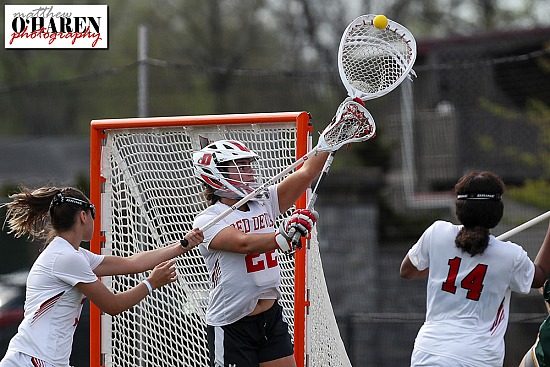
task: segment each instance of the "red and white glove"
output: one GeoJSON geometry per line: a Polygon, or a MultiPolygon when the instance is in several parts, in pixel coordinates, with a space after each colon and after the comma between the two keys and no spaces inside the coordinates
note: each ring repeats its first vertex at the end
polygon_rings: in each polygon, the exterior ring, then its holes
{"type": "Polygon", "coordinates": [[[299,247],[300,241],[296,244],[293,244],[293,237],[297,232],[302,237],[309,238],[311,231],[319,216],[317,212],[306,209],[297,209],[281,224],[278,231],[275,236],[275,241],[279,248],[284,252],[290,252],[298,245],[299,247]]]}

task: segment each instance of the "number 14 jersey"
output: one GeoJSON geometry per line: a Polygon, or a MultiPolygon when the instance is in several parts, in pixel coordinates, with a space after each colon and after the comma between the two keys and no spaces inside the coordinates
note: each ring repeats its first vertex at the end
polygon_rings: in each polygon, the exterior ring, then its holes
{"type": "Polygon", "coordinates": [[[415,348],[431,354],[451,357],[476,366],[502,366],[505,352],[504,337],[508,322],[511,292],[529,293],[534,275],[534,265],[524,250],[515,243],[500,241],[491,235],[488,247],[482,255],[472,256],[456,247],[455,238],[462,227],[448,222],[436,221],[423,234],[418,241],[408,252],[409,258],[418,270],[429,268],[426,319],[415,341],[415,348]]]}

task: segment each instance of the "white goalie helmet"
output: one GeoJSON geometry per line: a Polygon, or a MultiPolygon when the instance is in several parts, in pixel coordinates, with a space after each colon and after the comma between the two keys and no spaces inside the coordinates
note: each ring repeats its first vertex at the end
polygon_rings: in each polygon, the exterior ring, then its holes
{"type": "Polygon", "coordinates": [[[259,156],[254,152],[250,150],[241,142],[234,140],[219,140],[208,145],[199,151],[193,153],[193,161],[195,176],[200,180],[215,190],[215,194],[221,197],[236,199],[242,198],[252,192],[262,184],[262,180],[259,163],[259,156]]]}

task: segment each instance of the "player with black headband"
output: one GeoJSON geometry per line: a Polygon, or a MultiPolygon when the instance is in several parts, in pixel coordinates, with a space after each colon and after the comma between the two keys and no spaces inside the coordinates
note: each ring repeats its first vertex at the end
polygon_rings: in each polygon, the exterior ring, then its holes
{"type": "MultiPolygon", "coordinates": [[[[329,153],[319,153],[306,160],[303,166],[276,185],[270,186],[265,193],[238,208],[208,229],[204,231],[205,241],[198,247],[204,258],[210,277],[210,289],[206,318],[210,360],[210,366],[228,366],[251,367],[265,366],[278,367],[294,367],[293,347],[287,325],[278,302],[280,295],[280,270],[278,259],[280,252],[293,252],[292,238],[295,233],[308,237],[317,219],[317,213],[304,209],[297,209],[277,230],[274,225],[278,216],[288,210],[306,190],[322,169],[329,153]]],[[[192,155],[197,178],[204,184],[204,195],[209,207],[195,218],[194,227],[201,228],[262,184],[259,156],[241,142],[233,140],[220,140],[210,144],[192,155]]]]}
{"type": "Polygon", "coordinates": [[[11,202],[7,203],[6,221],[10,230],[17,238],[26,235],[31,239],[43,241],[44,247],[29,272],[26,287],[26,296],[24,316],[17,333],[10,342],[5,356],[0,362],[0,367],[68,367],[74,334],[84,302],[88,298],[102,311],[111,315],[116,315],[137,304],[155,289],[178,280],[173,259],[199,244],[204,238],[201,230],[195,229],[184,236],[188,244],[185,248],[179,243],[125,257],[95,254],[81,247],[81,242],[90,241],[94,230],[95,207],[82,192],[74,188],[43,187],[35,190],[24,188],[19,192],[10,196],[11,202]],[[139,273],[154,269],[146,279],[124,292],[113,294],[97,277],[139,273]]]}
{"type": "Polygon", "coordinates": [[[452,366],[457,367],[490,366],[499,367],[503,365],[505,349],[504,337],[508,323],[511,292],[528,293],[531,288],[541,287],[550,273],[550,231],[546,236],[534,262],[530,260],[526,252],[517,244],[498,240],[490,232],[501,220],[503,213],[502,197],[505,187],[503,182],[494,172],[469,172],[459,179],[455,186],[456,195],[455,212],[460,225],[444,221],[437,221],[427,228],[415,245],[409,250],[401,265],[400,276],[407,279],[427,278],[427,302],[426,319],[417,336],[411,358],[411,366],[452,366]]]}

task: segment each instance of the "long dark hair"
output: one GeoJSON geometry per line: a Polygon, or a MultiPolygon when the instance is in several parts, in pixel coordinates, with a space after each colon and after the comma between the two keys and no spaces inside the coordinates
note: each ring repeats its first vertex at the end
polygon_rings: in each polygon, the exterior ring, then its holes
{"type": "Polygon", "coordinates": [[[55,237],[58,232],[70,229],[74,224],[76,220],[76,214],[84,209],[82,206],[74,205],[69,202],[63,202],[53,206],[55,196],[71,197],[89,203],[89,199],[78,189],[70,187],[63,188],[51,187],[44,187],[34,190],[22,187],[19,192],[9,196],[12,201],[6,204],[7,208],[7,213],[5,222],[9,227],[9,233],[13,233],[16,238],[27,235],[30,240],[42,240],[47,244],[55,237]]]}
{"type": "Polygon", "coordinates": [[[480,172],[470,172],[459,179],[455,186],[455,191],[457,198],[455,205],[455,211],[457,218],[463,226],[457,235],[455,241],[456,246],[472,256],[479,254],[483,254],[488,245],[490,232],[489,229],[493,228],[501,221],[503,214],[503,204],[501,198],[504,193],[505,186],[501,178],[489,171],[484,171],[480,172]]]}

